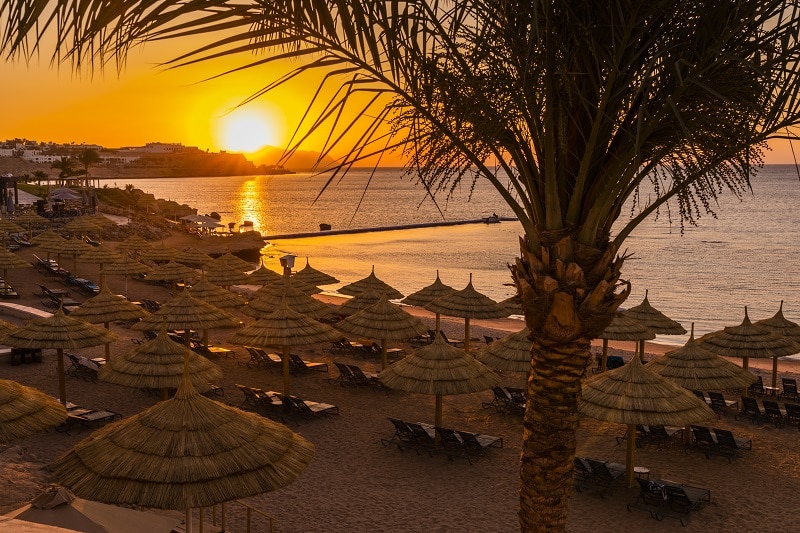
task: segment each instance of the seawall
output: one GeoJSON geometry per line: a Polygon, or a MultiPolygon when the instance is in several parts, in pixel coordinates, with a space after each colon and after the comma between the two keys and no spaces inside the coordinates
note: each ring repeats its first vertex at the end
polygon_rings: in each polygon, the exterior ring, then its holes
{"type": "MultiPolygon", "coordinates": [[[[331,235],[337,235],[366,233],[435,227],[465,225],[467,224],[488,223],[496,223],[493,221],[489,222],[485,219],[473,219],[471,220],[447,221],[400,225],[371,227],[366,228],[334,229],[321,231],[268,235],[262,236],[266,241],[285,239],[293,239],[313,237],[321,237],[331,235]]],[[[518,219],[514,217],[497,217],[496,222],[507,221],[517,221],[518,219]]]]}

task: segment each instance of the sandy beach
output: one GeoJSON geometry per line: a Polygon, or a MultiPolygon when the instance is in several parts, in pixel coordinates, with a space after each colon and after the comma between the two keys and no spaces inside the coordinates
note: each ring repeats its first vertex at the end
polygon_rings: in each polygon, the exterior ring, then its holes
{"type": "MultiPolygon", "coordinates": [[[[422,455],[380,444],[394,433],[387,417],[433,423],[434,398],[397,391],[384,392],[330,384],[326,378],[338,375],[332,361],[356,364],[373,373],[381,368],[379,359],[330,353],[326,344],[294,350],[305,358],[330,364],[329,374],[315,372],[292,376],[292,393],[304,398],[339,405],[340,415],[311,420],[288,421],[289,427],[314,443],[317,455],[298,480],[284,489],[244,500],[274,518],[277,532],[507,532],[517,530],[517,473],[521,439],[520,416],[481,407],[492,398],[490,391],[445,398],[443,418],[446,427],[503,437],[503,449],[493,449],[471,465],[464,459],[422,455]]],[[[574,493],[569,505],[568,531],[769,531],[794,523],[793,499],[800,490],[800,454],[797,427],[755,423],[729,415],[708,421],[707,425],[731,430],[736,436],[753,440],[753,448],[731,463],[721,457],[706,458],[703,454],[682,447],[637,449],[636,464],[649,468],[651,479],[661,478],[711,489],[712,501],[692,516],[690,525],[683,530],[677,520],[666,518],[659,523],[646,512],[625,510],[635,500],[639,490],[619,487],[606,499],[593,492],[574,493]]],[[[46,465],[91,433],[84,429],[66,433],[50,431],[0,447],[0,514],[27,503],[44,484],[56,482],[46,465]]],[[[213,359],[222,368],[224,396],[214,398],[233,406],[242,406],[243,398],[235,383],[270,390],[281,390],[281,376],[276,370],[246,367],[247,351],[231,343],[232,330],[211,331],[211,343],[235,350],[235,356],[213,359]]],[[[67,376],[67,399],[85,407],[109,409],[130,416],[154,404],[158,398],[146,392],[67,376]]],[[[625,433],[625,427],[583,418],[578,437],[578,455],[625,463],[625,449],[614,438],[625,433]]],[[[56,396],[58,388],[54,351],[44,351],[44,362],[14,366],[0,360],[0,378],[12,379],[56,396]]],[[[44,309],[38,284],[62,288],[57,279],[30,269],[9,271],[8,280],[22,297],[11,302],[44,309]]],[[[471,338],[500,337],[525,326],[518,320],[471,321],[471,338]]],[[[165,288],[129,278],[127,284],[128,298],[167,301],[170,292],[165,288]]],[[[111,324],[120,339],[111,346],[112,357],[132,349],[142,333],[111,324]]],[[[191,235],[175,233],[163,243],[177,248],[202,247],[204,242],[191,235]]],[[[226,531],[244,531],[244,513],[241,507],[229,505],[226,531]]],[[[443,330],[452,338],[463,337],[463,320],[442,317],[443,330]]],[[[769,384],[772,360],[751,360],[749,367],[769,384]]],[[[780,361],[779,370],[781,377],[800,377],[800,361],[780,361]]],[[[78,262],[78,273],[94,281],[98,278],[98,266],[78,262]]],[[[632,343],[611,343],[611,352],[630,359],[632,343]]],[[[524,375],[503,373],[503,386],[522,387],[524,375]]],[[[109,288],[120,295],[125,289],[123,277],[108,277],[109,288]]],[[[674,347],[647,343],[648,358],[655,357],[674,347]]],[[[408,310],[433,325],[433,313],[409,306],[408,310]]],[[[79,350],[88,357],[103,356],[103,346],[79,350]]],[[[264,518],[254,518],[252,531],[267,531],[264,518]]],[[[32,262],[35,246],[17,253],[32,262]]],[[[333,305],[338,299],[329,295],[317,297],[333,305]]],[[[0,318],[19,324],[23,321],[5,314],[0,318]]],[[[84,301],[85,297],[72,290],[73,298],[84,301]]],[[[389,344],[410,351],[409,344],[389,344]]],[[[72,268],[72,259],[63,259],[64,266],[72,268]]],[[[253,320],[241,314],[246,324],[253,320]]]]}

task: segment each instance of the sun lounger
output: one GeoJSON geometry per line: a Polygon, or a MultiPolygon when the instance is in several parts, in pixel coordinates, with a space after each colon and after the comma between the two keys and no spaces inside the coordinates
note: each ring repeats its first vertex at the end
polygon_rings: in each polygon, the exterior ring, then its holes
{"type": "Polygon", "coordinates": [[[736,438],[731,431],[717,428],[713,428],[714,435],[717,445],[717,453],[728,458],[728,461],[731,462],[738,457],[738,451],[743,449],[748,450],[752,450],[752,440],[736,438]]]}
{"type": "Polygon", "coordinates": [[[700,508],[703,504],[711,501],[710,490],[681,484],[666,480],[654,480],[638,479],[640,491],[635,502],[627,506],[628,510],[639,509],[650,513],[651,517],[657,520],[661,520],[665,517],[671,517],[679,520],[683,526],[688,525],[692,512],[700,508]]]}
{"type": "Polygon", "coordinates": [[[264,350],[260,348],[248,346],[244,347],[250,355],[250,359],[244,364],[249,368],[254,368],[259,367],[270,368],[275,367],[280,368],[281,362],[282,364],[281,357],[275,354],[268,353],[264,350]]]}
{"type": "Polygon", "coordinates": [[[784,406],[786,413],[786,418],[787,424],[792,425],[797,425],[800,429],[800,405],[796,404],[789,403],[785,403],[784,406]]]}
{"type": "Polygon", "coordinates": [[[413,432],[406,422],[394,418],[388,417],[394,428],[394,434],[388,439],[381,439],[382,446],[396,445],[398,449],[402,451],[404,447],[410,449],[414,447],[415,437],[413,432]]]}
{"type": "Polygon", "coordinates": [[[720,416],[730,413],[736,413],[738,410],[738,402],[731,400],[726,400],[722,394],[718,392],[711,391],[709,394],[711,409],[720,416]]]}
{"type": "Polygon", "coordinates": [[[328,367],[327,363],[306,361],[302,359],[296,354],[290,354],[290,366],[293,371],[307,371],[314,370],[324,372],[328,372],[328,367]]]}
{"type": "Polygon", "coordinates": [[[587,488],[600,492],[603,497],[607,496],[611,494],[618,480],[624,477],[625,471],[625,466],[617,463],[607,462],[590,458],[584,458],[585,463],[589,466],[591,474],[590,482],[587,488]]]}
{"type": "Polygon", "coordinates": [[[66,375],[83,379],[86,381],[97,381],[99,368],[105,363],[105,359],[99,358],[96,360],[91,360],[84,357],[80,357],[66,351],[65,355],[71,363],[65,370],[66,375]]]}
{"type": "Polygon", "coordinates": [[[753,395],[764,396],[766,392],[764,388],[763,379],[764,378],[760,375],[757,376],[757,381],[752,384],[748,387],[748,394],[753,395]]]}
{"type": "Polygon", "coordinates": [[[493,407],[499,413],[506,413],[512,410],[512,403],[510,395],[506,391],[506,390],[499,386],[492,387],[493,397],[491,402],[482,402],[482,406],[484,409],[493,407]]]}
{"type": "Polygon", "coordinates": [[[798,392],[798,388],[796,379],[792,378],[782,378],[782,388],[781,397],[793,401],[800,401],[800,392],[798,392]]]}
{"type": "Polygon", "coordinates": [[[742,408],[739,414],[745,416],[750,416],[754,423],[760,424],[761,419],[764,418],[764,413],[759,406],[756,399],[746,396],[741,396],[742,404],[742,408]]]}
{"type": "Polygon", "coordinates": [[[764,418],[774,423],[777,428],[781,428],[783,424],[784,419],[784,415],[781,411],[779,406],[777,402],[773,400],[762,400],[762,405],[764,409],[764,418]]]}
{"type": "Polygon", "coordinates": [[[290,414],[298,415],[303,418],[309,419],[324,415],[339,415],[339,410],[338,406],[330,404],[305,400],[295,396],[288,396],[272,392],[267,392],[267,394],[276,396],[283,402],[284,411],[290,414]]]}
{"type": "Polygon", "coordinates": [[[69,434],[69,431],[76,426],[92,429],[112,421],[123,418],[121,414],[113,411],[105,410],[97,410],[81,407],[69,402],[67,404],[67,419],[64,424],[56,427],[57,431],[69,434]]]}

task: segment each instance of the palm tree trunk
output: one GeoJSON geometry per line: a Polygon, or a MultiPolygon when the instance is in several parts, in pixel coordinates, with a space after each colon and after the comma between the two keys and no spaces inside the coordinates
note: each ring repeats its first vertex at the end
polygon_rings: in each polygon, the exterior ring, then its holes
{"type": "Polygon", "coordinates": [[[519,290],[527,325],[531,331],[532,352],[531,367],[526,386],[526,410],[523,421],[523,442],[520,467],[520,525],[523,532],[565,531],[567,506],[572,490],[573,461],[575,454],[582,381],[587,367],[591,363],[590,344],[592,339],[598,337],[613,318],[613,313],[630,292],[629,286],[620,293],[616,292],[622,260],[609,245],[603,252],[578,245],[571,236],[563,236],[535,250],[524,239],[521,244],[521,257],[512,271],[519,290]]]}

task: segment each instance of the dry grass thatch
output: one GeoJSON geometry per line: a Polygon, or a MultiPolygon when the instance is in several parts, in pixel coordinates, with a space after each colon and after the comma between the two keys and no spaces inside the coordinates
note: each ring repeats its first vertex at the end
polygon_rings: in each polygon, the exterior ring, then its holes
{"type": "Polygon", "coordinates": [[[97,247],[92,247],[79,255],[78,259],[83,262],[90,263],[104,264],[109,263],[121,262],[124,258],[118,253],[102,244],[97,247]]]}
{"type": "Polygon", "coordinates": [[[159,403],[143,412],[100,429],[50,465],[60,482],[80,497],[111,504],[134,504],[149,508],[179,510],[210,505],[272,491],[290,484],[303,472],[315,454],[313,444],[284,426],[263,417],[221,404],[200,395],[184,380],[174,398],[159,403]]]}
{"type": "Polygon", "coordinates": [[[257,346],[261,347],[270,346],[295,346],[331,342],[341,338],[341,333],[329,326],[290,309],[283,301],[273,313],[257,320],[253,325],[244,327],[237,331],[231,340],[234,344],[257,346]]]}
{"type": "Polygon", "coordinates": [[[4,444],[14,439],[22,438],[62,423],[67,419],[66,408],[54,398],[33,388],[22,385],[15,381],[0,379],[0,444],[4,444]]]}
{"type": "Polygon", "coordinates": [[[57,242],[63,242],[65,239],[59,234],[49,229],[33,237],[31,237],[30,242],[35,245],[41,245],[46,243],[57,242]]]}
{"type": "Polygon", "coordinates": [[[169,281],[184,280],[194,278],[198,274],[196,270],[171,260],[170,261],[153,269],[148,275],[148,279],[169,281]]]}
{"type": "Polygon", "coordinates": [[[698,342],[706,349],[718,355],[730,357],[755,358],[772,358],[795,354],[800,351],[800,347],[789,338],[777,335],[768,328],[764,326],[751,323],[745,307],[745,316],[743,322],[738,326],[730,326],[716,332],[709,333],[700,338],[698,342]]]}
{"type": "Polygon", "coordinates": [[[361,337],[385,340],[399,340],[408,339],[426,333],[427,325],[418,318],[408,313],[396,305],[392,304],[384,295],[380,297],[379,301],[371,306],[357,312],[337,323],[336,327],[345,332],[361,337]]]}
{"type": "Polygon", "coordinates": [[[387,387],[414,393],[443,396],[477,392],[489,389],[500,384],[500,377],[489,368],[461,350],[448,345],[441,337],[437,336],[433,343],[418,349],[379,373],[379,380],[387,387]]]}
{"type": "Polygon", "coordinates": [[[18,223],[31,224],[49,224],[50,220],[37,214],[36,212],[32,211],[27,211],[17,216],[15,216],[14,221],[18,223]]]}
{"type": "Polygon", "coordinates": [[[142,257],[151,261],[159,262],[164,261],[170,261],[179,252],[176,249],[162,244],[157,245],[152,245],[147,248],[139,250],[139,255],[142,257]]]}
{"type": "Polygon", "coordinates": [[[301,280],[297,280],[293,278],[285,278],[281,278],[267,283],[256,291],[256,295],[265,295],[282,296],[287,289],[285,287],[287,284],[303,292],[308,295],[317,294],[322,292],[322,290],[316,286],[312,285],[301,280]]]}
{"type": "Polygon", "coordinates": [[[339,314],[346,316],[352,315],[360,311],[368,308],[378,303],[381,299],[383,293],[380,294],[372,289],[369,289],[345,301],[339,306],[338,311],[339,314]]]}
{"type": "Polygon", "coordinates": [[[389,299],[400,299],[405,296],[397,290],[378,278],[375,274],[373,265],[371,273],[366,277],[346,285],[338,289],[339,293],[351,296],[356,296],[370,289],[379,294],[384,292],[389,299]]]}
{"type": "Polygon", "coordinates": [[[213,262],[206,264],[204,270],[204,275],[207,280],[218,285],[225,287],[236,285],[248,284],[250,281],[248,276],[242,271],[233,267],[222,264],[216,264],[213,262]]]}
{"type": "Polygon", "coordinates": [[[201,280],[193,284],[188,290],[189,294],[193,297],[211,304],[219,308],[237,307],[244,305],[244,301],[240,295],[214,284],[202,277],[201,280]]]}
{"type": "Polygon", "coordinates": [[[630,362],[619,368],[592,376],[584,381],[580,406],[580,412],[585,415],[600,420],[623,424],[664,425],[682,426],[715,418],[713,411],[699,398],[687,390],[643,366],[637,357],[630,362]]]}
{"type": "Polygon", "coordinates": [[[656,335],[653,331],[639,321],[621,314],[617,314],[600,336],[601,339],[614,340],[634,341],[654,339],[656,335]]]}
{"type": "Polygon", "coordinates": [[[158,311],[146,317],[132,327],[137,331],[149,330],[159,330],[164,324],[168,330],[176,329],[187,329],[198,330],[240,326],[239,320],[229,313],[210,304],[194,298],[186,291],[182,291],[176,296],[167,301],[158,311]]]}
{"type": "Polygon", "coordinates": [[[194,267],[200,267],[214,260],[210,255],[209,255],[195,248],[188,248],[177,253],[173,259],[175,261],[179,263],[194,267]]]}
{"type": "Polygon", "coordinates": [[[274,292],[266,291],[256,292],[255,297],[240,309],[245,314],[254,318],[261,318],[272,314],[284,300],[289,308],[299,313],[315,319],[321,319],[331,317],[334,313],[330,306],[312,297],[295,286],[290,278],[273,284],[274,292]],[[278,291],[279,286],[282,290],[278,291]]]}
{"type": "Polygon", "coordinates": [[[769,329],[774,333],[780,336],[786,337],[792,340],[796,343],[800,342],[800,325],[785,318],[782,310],[783,302],[782,300],[778,312],[771,318],[760,320],[755,323],[757,325],[763,326],[769,329]]]}
{"type": "Polygon", "coordinates": [[[268,268],[262,263],[259,268],[248,275],[248,284],[257,285],[265,285],[283,279],[283,275],[268,268]]]}
{"type": "Polygon", "coordinates": [[[51,317],[37,318],[30,320],[24,325],[5,335],[0,338],[0,343],[9,346],[24,348],[59,349],[78,349],[112,342],[117,339],[117,335],[103,328],[77,318],[65,316],[60,308],[51,317]]]}
{"type": "Polygon", "coordinates": [[[4,335],[15,330],[19,327],[15,325],[10,323],[3,320],[0,320],[0,335],[4,335]]]}
{"type": "Polygon", "coordinates": [[[508,310],[502,305],[475,290],[470,279],[468,285],[463,289],[429,302],[424,307],[433,312],[455,317],[484,319],[501,318],[508,316],[508,310]]]}
{"type": "Polygon", "coordinates": [[[134,251],[136,252],[152,248],[152,244],[147,241],[138,235],[132,235],[117,245],[117,250],[124,251],[134,251]]]}
{"type": "Polygon", "coordinates": [[[145,264],[128,258],[123,258],[122,261],[113,263],[104,264],[100,272],[105,275],[132,275],[148,273],[152,271],[152,268],[145,264]]]}
{"type": "Polygon", "coordinates": [[[31,267],[31,264],[9,251],[4,247],[0,247],[0,270],[5,270],[31,267]]]}
{"type": "Polygon", "coordinates": [[[229,251],[215,259],[206,266],[211,269],[222,268],[235,270],[242,273],[252,270],[254,265],[234,255],[229,251]]]}
{"type": "Polygon", "coordinates": [[[524,313],[522,306],[521,298],[517,295],[515,295],[498,302],[505,307],[509,315],[523,315],[524,313]]]}
{"type": "Polygon", "coordinates": [[[435,282],[411,294],[403,299],[402,303],[421,307],[439,298],[456,292],[455,289],[443,283],[440,279],[438,270],[437,270],[435,282]]]}
{"type": "Polygon", "coordinates": [[[305,267],[299,271],[295,273],[292,277],[300,280],[315,286],[334,284],[340,282],[337,278],[314,268],[310,265],[308,258],[306,258],[307,262],[305,267]]]}
{"type": "Polygon", "coordinates": [[[5,233],[15,233],[24,231],[25,229],[18,224],[10,220],[6,219],[0,219],[0,232],[5,233]]]}
{"type": "Polygon", "coordinates": [[[477,357],[478,360],[494,370],[500,371],[523,372],[529,372],[531,367],[531,342],[528,337],[531,332],[526,326],[522,331],[517,332],[495,341],[487,345],[481,349],[477,357]]]}
{"type": "Polygon", "coordinates": [[[671,319],[656,309],[652,307],[648,300],[647,290],[645,297],[642,303],[624,311],[622,315],[636,320],[657,334],[676,335],[681,335],[686,333],[685,328],[679,323],[671,319]]]}
{"type": "Polygon", "coordinates": [[[85,301],[77,308],[70,313],[71,317],[81,319],[94,324],[134,320],[146,317],[149,313],[140,307],[132,303],[123,297],[112,293],[103,281],[99,294],[85,301]]]}
{"type": "MultiPolygon", "coordinates": [[[[81,233],[100,230],[105,224],[100,223],[98,217],[81,216],[74,219],[64,225],[63,230],[71,232],[74,234],[79,234],[81,233]]],[[[99,217],[105,219],[105,217],[99,217]]]]}
{"type": "Polygon", "coordinates": [[[202,393],[210,390],[210,384],[222,379],[222,371],[218,366],[181,344],[175,342],[166,334],[166,329],[162,328],[156,338],[138,346],[123,355],[116,356],[98,371],[101,380],[128,387],[150,389],[176,389],[180,385],[186,363],[189,378],[196,389],[202,393]]]}
{"type": "Polygon", "coordinates": [[[60,248],[58,252],[70,254],[76,257],[91,250],[91,246],[81,239],[73,237],[73,238],[66,239],[59,244],[60,248]]]}

